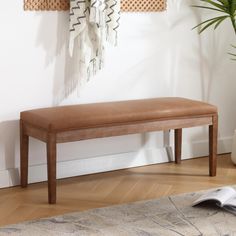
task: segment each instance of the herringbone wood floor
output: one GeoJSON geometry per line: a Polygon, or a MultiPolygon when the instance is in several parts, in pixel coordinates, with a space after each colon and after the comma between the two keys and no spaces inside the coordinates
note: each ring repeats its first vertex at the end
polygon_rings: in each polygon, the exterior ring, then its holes
{"type": "Polygon", "coordinates": [[[0,190],[0,225],[12,224],[26,220],[56,215],[76,211],[80,211],[117,204],[155,198],[168,195],[195,191],[225,185],[232,185],[236,184],[236,167],[231,163],[229,154],[218,156],[218,172],[216,177],[208,177],[208,158],[200,158],[184,161],[179,165],[172,163],[161,164],[104,173],[78,177],[61,180],[58,181],[58,203],[55,205],[47,205],[47,183],[32,184],[27,189],[23,189],[16,187],[0,190]]]}

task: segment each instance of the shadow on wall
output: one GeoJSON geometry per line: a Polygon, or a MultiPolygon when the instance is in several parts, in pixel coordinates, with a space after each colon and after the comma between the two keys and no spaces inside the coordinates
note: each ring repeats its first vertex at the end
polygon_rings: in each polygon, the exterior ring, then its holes
{"type": "Polygon", "coordinates": [[[11,121],[5,121],[0,123],[0,163],[2,168],[4,166],[3,170],[4,169],[9,171],[10,182],[10,185],[18,185],[19,183],[19,168],[18,170],[19,162],[19,121],[17,120],[13,120],[11,121]]]}
{"type": "MultiPolygon", "coordinates": [[[[66,83],[66,79],[77,75],[75,64],[68,54],[67,46],[68,47],[69,28],[68,30],[69,15],[68,12],[45,12],[36,14],[40,17],[40,22],[36,45],[43,48],[45,53],[45,67],[47,67],[54,62],[53,87],[53,105],[57,105],[65,96],[65,92],[62,89],[66,83]]],[[[213,41],[209,48],[207,48],[207,52],[205,52],[202,41],[202,37],[198,37],[199,42],[197,47],[194,49],[199,58],[200,63],[199,71],[200,69],[199,75],[201,82],[202,96],[202,100],[207,102],[211,100],[211,93],[213,84],[214,74],[212,73],[217,73],[217,67],[221,61],[220,58],[223,48],[217,47],[218,43],[217,38],[214,33],[210,37],[210,41],[213,41]],[[215,60],[211,60],[212,57],[215,60]]],[[[190,8],[189,12],[194,15],[197,24],[201,19],[201,12],[189,6],[196,1],[190,0],[186,2],[190,8]]],[[[179,25],[181,21],[180,17],[184,17],[187,15],[180,16],[181,14],[176,15],[176,11],[173,11],[176,17],[170,26],[171,30],[179,25]]],[[[198,132],[192,139],[192,141],[205,139],[206,130],[204,127],[203,130],[198,132]]],[[[172,0],[176,5],[174,10],[181,8],[185,1],[172,0]]],[[[170,74],[170,80],[175,84],[178,82],[175,74],[170,74]]],[[[181,63],[177,59],[175,63],[181,63]]],[[[191,26],[188,30],[191,31],[191,26]]],[[[176,65],[171,65],[175,68],[176,65]]],[[[183,21],[187,19],[183,18],[183,21]]]]}
{"type": "MultiPolygon", "coordinates": [[[[198,43],[199,47],[200,48],[196,49],[198,56],[199,54],[200,68],[199,66],[200,72],[199,70],[200,75],[202,92],[202,100],[208,103],[211,97],[211,91],[212,89],[214,76],[213,73],[215,73],[221,62],[221,60],[220,53],[222,56],[222,52],[219,51],[220,47],[219,46],[219,41],[217,41],[217,37],[216,37],[215,33],[212,34],[207,36],[209,37],[211,42],[208,46],[206,51],[206,47],[204,47],[203,37],[199,35],[198,38],[198,43]]],[[[203,21],[203,16],[202,12],[198,9],[191,7],[191,5],[199,5],[196,1],[192,0],[190,2],[190,9],[194,16],[196,20],[196,25],[203,21]]],[[[195,29],[196,33],[197,35],[197,29],[195,29]]],[[[193,27],[195,26],[194,24],[193,27]]]]}
{"type": "MultiPolygon", "coordinates": [[[[195,49],[197,54],[199,55],[199,61],[200,63],[199,68],[199,72],[201,83],[202,101],[206,102],[211,103],[213,96],[213,89],[214,83],[216,83],[217,75],[222,67],[223,63],[224,63],[223,59],[225,55],[225,48],[221,47],[223,39],[218,36],[216,31],[210,32],[212,33],[206,32],[198,36],[198,48],[195,49]]],[[[196,2],[196,0],[189,0],[190,10],[194,16],[196,20],[196,25],[200,23],[209,18],[209,17],[204,16],[204,13],[209,13],[195,8],[191,7],[191,5],[199,5],[199,2],[196,2]]],[[[203,127],[202,132],[192,138],[191,142],[194,144],[196,140],[200,140],[203,139],[202,133],[208,138],[208,127],[203,127]]],[[[195,149],[195,145],[193,145],[193,153],[197,153],[199,151],[195,149]]],[[[208,152],[208,147],[202,147],[202,149],[208,152]]],[[[197,35],[197,31],[195,28],[196,33],[197,35]]],[[[219,136],[220,138],[220,133],[219,136]]]]}
{"type": "Polygon", "coordinates": [[[53,89],[53,105],[57,105],[64,99],[68,96],[71,90],[64,90],[65,87],[71,87],[67,84],[71,81],[78,75],[79,71],[78,72],[77,61],[73,58],[79,58],[75,55],[71,58],[68,51],[69,33],[69,15],[67,11],[65,12],[49,12],[37,13],[37,16],[39,16],[41,21],[40,22],[39,29],[36,42],[36,46],[43,48],[46,54],[45,63],[45,67],[47,67],[54,62],[53,89]],[[56,14],[56,17],[53,18],[52,14],[56,14]]]}
{"type": "MultiPolygon", "coordinates": [[[[200,100],[207,102],[211,101],[213,82],[214,84],[214,77],[213,73],[218,73],[213,68],[219,66],[220,59],[219,55],[223,53],[217,46],[219,42],[214,34],[209,35],[211,43],[207,49],[204,40],[203,35],[199,36],[197,30],[192,31],[191,28],[192,28],[203,20],[203,16],[202,11],[197,10],[197,9],[190,6],[193,5],[199,4],[199,2],[195,0],[190,0],[186,1],[182,0],[169,0],[166,23],[166,27],[170,35],[168,43],[170,46],[170,51],[169,68],[173,68],[170,71],[168,80],[172,82],[170,88],[172,96],[179,95],[177,89],[180,84],[181,87],[181,71],[185,71],[183,65],[187,57],[190,66],[193,66],[193,69],[198,76],[196,79],[199,80],[200,90],[200,100]],[[195,57],[190,57],[183,49],[187,46],[191,51],[194,44],[194,53],[195,57]],[[190,37],[192,37],[192,40],[196,41],[195,45],[191,40],[187,42],[185,34],[180,35],[182,31],[190,37]],[[186,23],[186,16],[190,21],[190,23],[186,23]],[[182,36],[183,43],[180,41],[182,36]],[[175,41],[172,40],[176,37],[175,41]]],[[[191,144],[187,153],[190,153],[195,157],[203,155],[208,155],[208,146],[206,142],[208,139],[208,127],[198,127],[193,129],[183,129],[183,142],[186,140],[184,135],[189,134],[192,146],[191,144]]]]}
{"type": "MultiPolygon", "coordinates": [[[[208,18],[207,11],[197,9],[191,6],[194,5],[200,5],[199,1],[193,0],[184,1],[182,0],[170,0],[168,5],[167,18],[167,25],[170,32],[172,32],[173,36],[177,36],[177,40],[173,41],[172,40],[173,37],[170,37],[170,45],[172,46],[171,59],[171,65],[172,71],[170,80],[172,81],[173,87],[173,94],[175,94],[175,88],[179,82],[178,71],[177,69],[181,67],[182,60],[181,55],[183,56],[183,51],[180,49],[185,47],[182,44],[179,49],[179,42],[177,41],[181,39],[180,33],[183,27],[187,27],[185,32],[190,35],[195,34],[193,39],[197,41],[197,45],[193,48],[197,63],[193,63],[194,69],[198,74],[201,85],[201,100],[207,102],[211,101],[212,95],[212,90],[214,83],[214,79],[220,68],[221,68],[222,60],[225,54],[224,48],[220,47],[220,37],[218,37],[217,32],[213,31],[211,33],[205,32],[199,36],[197,29],[192,30],[193,27],[208,18]],[[186,24],[186,17],[188,17],[191,23],[186,24]]],[[[184,36],[183,40],[185,40],[186,36],[184,36]]],[[[184,41],[188,44],[190,42],[184,41]]]]}

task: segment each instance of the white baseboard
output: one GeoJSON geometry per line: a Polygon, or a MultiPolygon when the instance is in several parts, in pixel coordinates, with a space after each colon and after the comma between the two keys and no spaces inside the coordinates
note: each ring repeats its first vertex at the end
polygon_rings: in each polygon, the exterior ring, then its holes
{"type": "MultiPolygon", "coordinates": [[[[82,175],[109,171],[127,168],[142,166],[153,164],[168,162],[168,156],[165,148],[151,148],[147,149],[140,149],[139,151],[109,155],[105,156],[101,156],[90,158],[59,162],[57,164],[57,179],[63,178],[82,175]]],[[[202,142],[187,143],[183,143],[183,159],[208,155],[208,141],[200,141],[202,142]]],[[[0,171],[0,188],[1,188],[19,185],[19,168],[14,168],[0,171]]],[[[29,183],[32,183],[44,181],[47,179],[47,168],[45,163],[40,165],[30,166],[29,169],[29,183]]],[[[227,138],[219,139],[218,146],[218,154],[231,152],[232,137],[227,138]]]]}

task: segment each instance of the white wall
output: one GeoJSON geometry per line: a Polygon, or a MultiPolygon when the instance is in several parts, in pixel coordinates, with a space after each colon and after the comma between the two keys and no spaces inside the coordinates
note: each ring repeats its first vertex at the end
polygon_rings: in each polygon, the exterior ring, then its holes
{"type": "MultiPolygon", "coordinates": [[[[161,13],[139,13],[135,14],[127,13],[122,13],[119,46],[107,49],[106,65],[103,71],[80,91],[80,97],[75,93],[60,104],[70,104],[167,96],[180,96],[207,101],[217,105],[219,109],[220,121],[219,152],[229,152],[231,148],[231,138],[236,125],[236,97],[234,92],[236,87],[235,68],[235,62],[230,61],[226,52],[230,50],[229,44],[235,42],[229,24],[225,23],[217,32],[210,31],[199,37],[196,31],[190,30],[203,17],[195,9],[188,7],[193,1],[169,0],[169,11],[161,13]]],[[[9,0],[0,2],[0,27],[1,31],[0,46],[0,187],[15,185],[19,183],[19,137],[18,123],[20,111],[35,108],[52,106],[57,97],[58,92],[63,81],[68,72],[65,65],[68,60],[66,54],[68,33],[68,12],[24,12],[22,8],[22,1],[9,0]]],[[[132,135],[58,145],[58,178],[63,177],[96,172],[167,161],[167,157],[163,146],[162,133],[153,133],[144,135],[132,135]]],[[[183,158],[207,155],[207,128],[195,128],[184,131],[184,143],[183,158]]],[[[46,179],[45,152],[45,145],[31,138],[30,143],[30,182],[39,181],[46,179]]]]}

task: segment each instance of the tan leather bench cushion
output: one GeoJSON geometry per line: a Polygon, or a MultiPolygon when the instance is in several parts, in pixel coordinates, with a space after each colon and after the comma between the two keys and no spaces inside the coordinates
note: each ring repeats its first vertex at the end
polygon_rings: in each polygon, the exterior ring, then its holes
{"type": "Polygon", "coordinates": [[[21,112],[21,119],[30,124],[47,130],[56,131],[64,131],[95,127],[101,127],[114,125],[156,120],[163,120],[173,118],[198,117],[217,113],[217,109],[215,106],[205,103],[187,99],[170,97],[172,98],[160,98],[136,100],[114,102],[87,104],[46,108],[21,112]]]}

